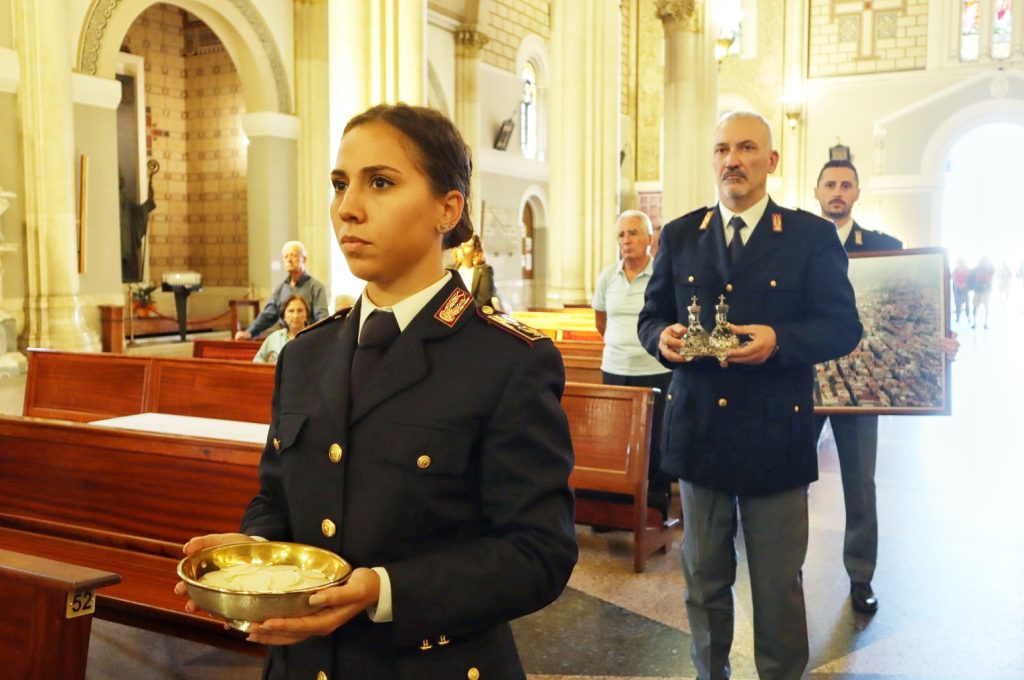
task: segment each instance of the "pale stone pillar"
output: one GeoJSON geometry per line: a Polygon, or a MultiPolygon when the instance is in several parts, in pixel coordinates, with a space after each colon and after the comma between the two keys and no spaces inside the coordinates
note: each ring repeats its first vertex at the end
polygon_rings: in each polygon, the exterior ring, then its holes
{"type": "MultiPolygon", "coordinates": [[[[806,82],[808,45],[807,4],[804,0],[787,0],[785,4],[785,19],[783,112],[789,106],[798,107],[800,115],[795,126],[791,126],[783,115],[784,129],[779,131],[776,142],[781,154],[780,168],[783,184],[783,194],[782,201],[784,205],[791,206],[802,205],[802,199],[817,178],[808,176],[806,142],[806,82]]],[[[811,164],[823,163],[826,159],[822,153],[810,159],[811,164]]]]}
{"type": "MultiPolygon", "coordinates": [[[[328,2],[328,52],[330,80],[329,100],[330,158],[333,165],[344,126],[351,117],[376,104],[404,102],[411,105],[426,105],[427,60],[426,53],[427,12],[425,0],[355,0],[348,2],[328,2]]],[[[340,249],[333,247],[330,286],[332,294],[358,295],[365,284],[351,275],[340,249]]]]}
{"type": "MultiPolygon", "coordinates": [[[[479,74],[480,52],[489,40],[487,36],[472,25],[462,25],[455,32],[455,93],[454,122],[472,151],[474,160],[480,145],[480,122],[481,112],[479,92],[479,74]]],[[[481,202],[479,174],[473,173],[470,190],[471,200],[468,208],[474,225],[479,227],[481,202]]]]}
{"type": "Polygon", "coordinates": [[[328,4],[326,0],[298,0],[294,7],[296,114],[301,121],[297,143],[297,237],[306,245],[310,258],[307,263],[308,273],[327,285],[330,279],[331,259],[335,240],[331,229],[329,206],[332,195],[329,182],[329,174],[333,166],[337,140],[331,140],[329,107],[325,105],[325,98],[330,90],[328,54],[328,4]]]}
{"type": "Polygon", "coordinates": [[[28,346],[91,351],[99,351],[100,344],[97,334],[87,328],[79,308],[77,262],[77,230],[73,189],[74,170],[73,115],[66,3],[59,0],[13,0],[13,30],[21,71],[18,99],[21,123],[25,198],[27,285],[25,340],[28,346]]]}
{"type": "Polygon", "coordinates": [[[656,0],[657,11],[665,29],[665,45],[664,140],[662,152],[663,220],[667,222],[699,207],[711,204],[715,199],[715,184],[711,168],[712,156],[711,136],[716,122],[718,78],[713,36],[709,35],[708,9],[704,0],[656,0]]]}
{"type": "MultiPolygon", "coordinates": [[[[299,235],[295,225],[296,213],[296,143],[299,133],[299,119],[290,115],[273,112],[254,112],[243,115],[242,126],[248,139],[247,160],[247,205],[249,273],[257,295],[263,300],[284,277],[281,250],[283,244],[299,235]]],[[[312,263],[324,256],[311,251],[312,263]]],[[[306,243],[307,251],[311,245],[306,243]]]]}
{"type": "Polygon", "coordinates": [[[596,0],[584,3],[556,2],[552,4],[552,78],[549,125],[551,234],[548,252],[548,305],[589,302],[597,277],[602,269],[615,260],[616,252],[613,224],[618,211],[620,76],[619,68],[620,12],[617,0],[596,0]]]}

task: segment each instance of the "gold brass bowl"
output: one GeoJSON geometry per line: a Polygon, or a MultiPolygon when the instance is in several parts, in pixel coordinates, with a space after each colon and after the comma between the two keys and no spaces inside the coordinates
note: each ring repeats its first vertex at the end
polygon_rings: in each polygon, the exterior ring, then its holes
{"type": "Polygon", "coordinates": [[[348,579],[352,570],[348,562],[330,551],[308,545],[294,543],[253,541],[206,548],[186,557],[178,563],[177,574],[184,583],[189,596],[200,609],[224,618],[231,627],[247,633],[251,623],[259,623],[271,618],[303,616],[318,611],[319,607],[309,605],[308,600],[311,595],[322,589],[340,585],[348,579]],[[205,574],[236,564],[269,565],[289,565],[322,572],[330,582],[321,586],[277,592],[251,592],[222,589],[198,582],[205,574]]]}

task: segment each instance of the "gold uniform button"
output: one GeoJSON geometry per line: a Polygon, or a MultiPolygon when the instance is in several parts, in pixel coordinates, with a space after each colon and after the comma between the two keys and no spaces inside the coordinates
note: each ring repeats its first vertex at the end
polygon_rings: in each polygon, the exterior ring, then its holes
{"type": "Polygon", "coordinates": [[[688,276],[688,281],[689,283],[693,283],[695,282],[695,278],[693,275],[689,275],[691,276],[688,276]]]}
{"type": "Polygon", "coordinates": [[[467,672],[467,676],[468,680],[479,680],[480,676],[479,670],[475,667],[471,667],[467,672]]]}
{"type": "Polygon", "coordinates": [[[731,292],[733,291],[733,287],[731,283],[727,284],[726,284],[725,288],[726,292],[731,292]]]}
{"type": "Polygon", "coordinates": [[[769,285],[773,288],[777,287],[777,281],[775,280],[771,280],[769,285]]]}
{"type": "Polygon", "coordinates": [[[329,458],[332,463],[338,463],[342,458],[343,454],[343,450],[341,446],[336,443],[332,443],[329,449],[329,458]]]}
{"type": "Polygon", "coordinates": [[[273,440],[273,445],[276,451],[280,449],[280,445],[281,443],[279,439],[275,437],[273,440]]]}
{"type": "Polygon", "coordinates": [[[800,412],[800,408],[799,405],[795,405],[794,407],[794,411],[795,413],[799,413],[800,412]]]}
{"type": "Polygon", "coordinates": [[[720,398],[717,403],[721,407],[725,407],[729,404],[728,403],[727,399],[724,398],[720,398]]]}
{"type": "Polygon", "coordinates": [[[673,399],[673,395],[672,394],[668,394],[666,397],[666,400],[670,401],[673,399]]]}
{"type": "Polygon", "coordinates": [[[491,315],[494,313],[494,309],[490,306],[488,305],[484,305],[481,307],[481,311],[486,315],[491,315]]]}
{"type": "Polygon", "coordinates": [[[427,469],[431,465],[432,461],[431,457],[425,454],[420,456],[419,456],[416,463],[418,468],[423,469],[427,469]]]}
{"type": "Polygon", "coordinates": [[[424,639],[421,643],[419,647],[420,650],[424,651],[432,649],[433,646],[428,639],[424,639]]]}
{"type": "Polygon", "coordinates": [[[332,521],[328,519],[324,519],[321,524],[321,530],[323,535],[329,538],[333,537],[336,533],[336,526],[332,521]]]}
{"type": "Polygon", "coordinates": [[[446,636],[447,635],[441,635],[436,643],[440,646],[445,646],[449,644],[450,644],[450,642],[446,636]]]}
{"type": "Polygon", "coordinates": [[[316,680],[328,680],[328,675],[323,671],[321,671],[317,673],[316,680]]]}

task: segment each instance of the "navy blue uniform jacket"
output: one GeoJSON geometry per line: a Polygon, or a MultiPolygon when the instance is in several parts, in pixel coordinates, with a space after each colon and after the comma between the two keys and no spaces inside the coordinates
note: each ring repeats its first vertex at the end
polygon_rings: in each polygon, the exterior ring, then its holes
{"type": "Polygon", "coordinates": [[[329,636],[271,649],[264,677],[314,679],[321,670],[332,680],[446,680],[465,677],[475,667],[482,679],[525,679],[507,621],[541,608],[561,594],[577,558],[572,497],[567,482],[574,462],[568,426],[560,401],[565,375],[559,352],[548,338],[530,342],[503,329],[480,313],[455,275],[393,343],[352,403],[349,399],[349,370],[357,336],[359,306],[288,342],[278,361],[270,431],[260,465],[261,490],[244,515],[243,533],[314,545],[336,552],[357,567],[386,567],[392,585],[393,623],[374,623],[361,613],[329,636]],[[452,294],[468,303],[452,322],[452,294]],[[336,535],[325,536],[321,524],[327,518],[336,525],[336,535]],[[328,453],[333,443],[341,446],[341,458],[334,463],[328,453]]]}
{"type": "Polygon", "coordinates": [[[662,467],[667,473],[706,488],[744,495],[766,494],[806,485],[818,478],[812,394],[815,364],[847,354],[854,349],[862,334],[852,286],[847,276],[847,257],[833,224],[807,212],[783,209],[771,201],[731,272],[719,209],[704,208],[672,221],[664,229],[638,325],[639,336],[645,349],[673,370],[662,434],[662,467]],[[762,365],[751,366],[732,364],[722,369],[714,359],[700,359],[680,364],[665,361],[658,348],[660,332],[668,325],[687,322],[687,307],[694,295],[699,299],[702,324],[710,331],[714,326],[714,308],[721,294],[730,306],[728,320],[736,325],[759,324],[771,326],[777,334],[778,353],[762,365]]]}

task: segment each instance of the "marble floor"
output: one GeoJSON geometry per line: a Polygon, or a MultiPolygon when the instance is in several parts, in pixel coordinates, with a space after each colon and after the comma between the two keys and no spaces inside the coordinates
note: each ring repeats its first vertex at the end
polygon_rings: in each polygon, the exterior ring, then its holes
{"type": "MultiPolygon", "coordinates": [[[[1021,310],[994,310],[986,331],[959,324],[961,353],[953,368],[953,417],[882,417],[877,479],[881,536],[879,565],[874,584],[882,606],[874,617],[853,613],[849,606],[848,583],[841,561],[843,511],[838,462],[827,432],[821,448],[821,479],[810,488],[811,537],[804,570],[812,658],[806,677],[821,680],[1024,680],[1024,464],[1014,419],[1020,412],[1024,359],[1018,349],[1024,326],[1021,310]]],[[[563,597],[546,609],[513,624],[530,680],[672,680],[695,677],[689,657],[689,629],[683,605],[677,540],[670,554],[652,559],[645,574],[632,573],[629,536],[621,531],[598,535],[579,527],[580,562],[563,597]]],[[[88,675],[89,680],[136,678],[208,680],[252,680],[259,677],[259,660],[98,620],[94,624],[88,675]]],[[[737,619],[732,658],[735,679],[754,679],[749,585],[741,546],[739,576],[736,586],[737,619]]],[[[17,410],[18,379],[0,381],[0,408],[17,410]]]]}

